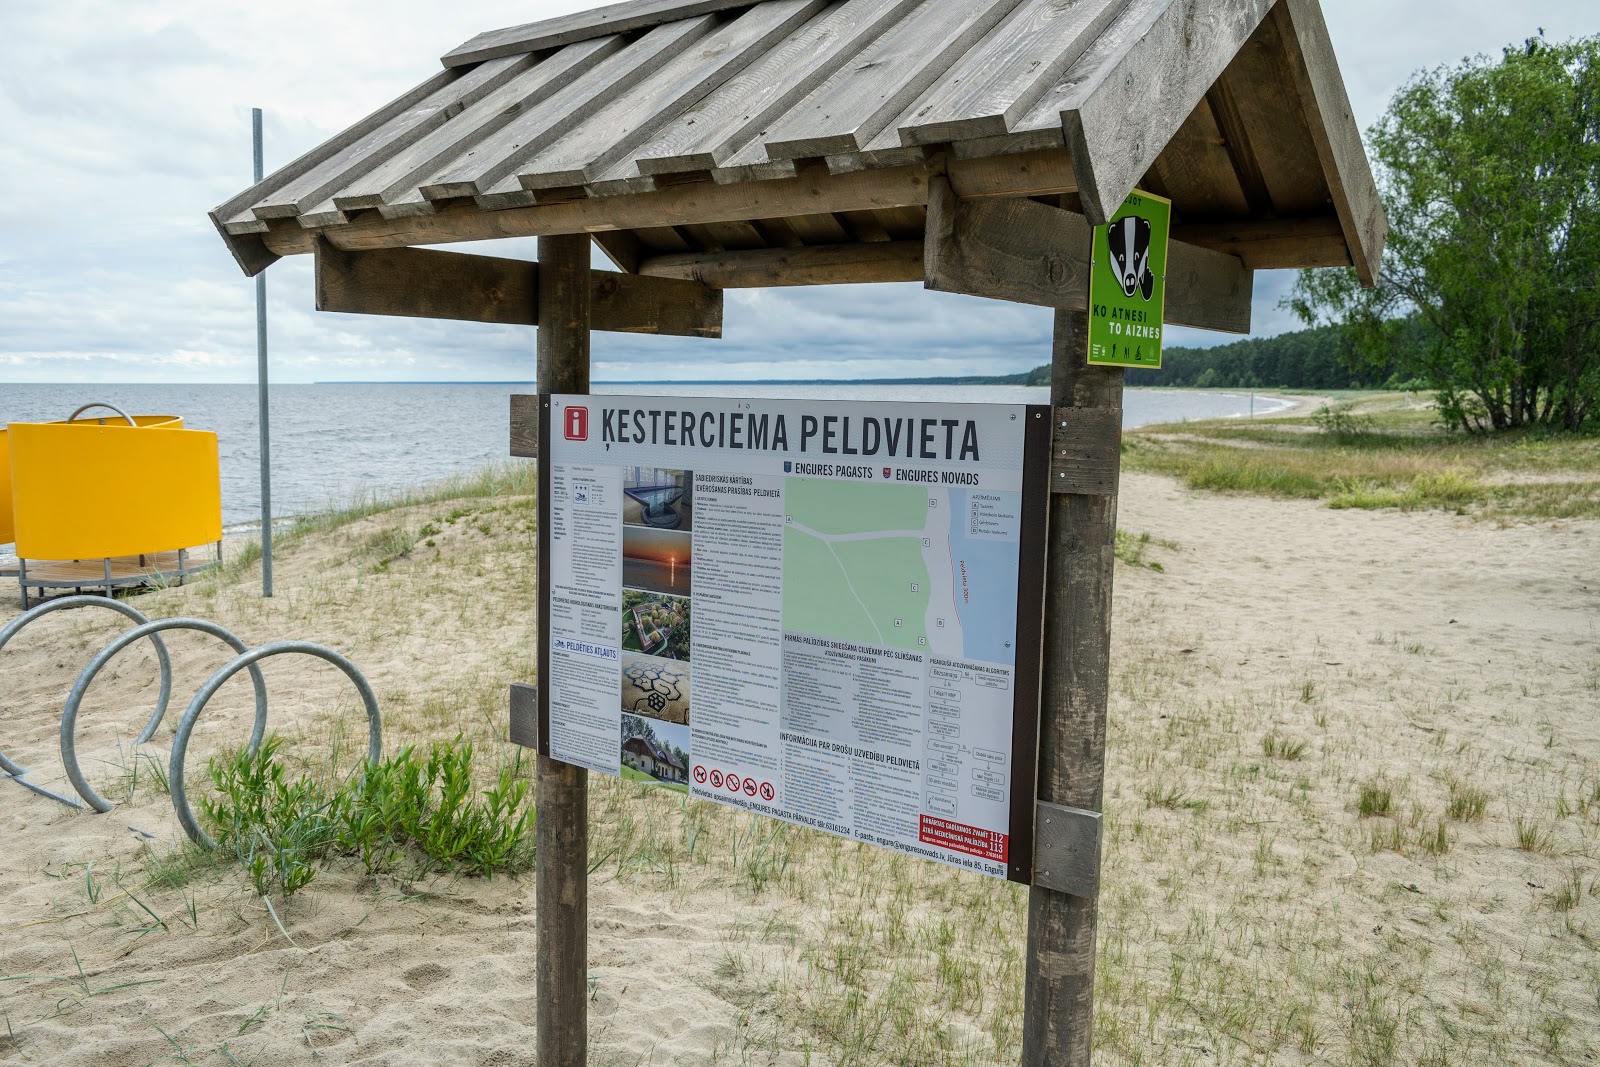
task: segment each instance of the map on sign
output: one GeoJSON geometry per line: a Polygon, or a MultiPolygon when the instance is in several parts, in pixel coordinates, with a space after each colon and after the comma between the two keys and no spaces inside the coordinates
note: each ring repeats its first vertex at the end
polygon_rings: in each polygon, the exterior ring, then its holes
{"type": "Polygon", "coordinates": [[[1019,493],[969,491],[937,486],[863,484],[794,477],[785,481],[783,629],[910,651],[1004,663],[1014,662],[1012,630],[1016,619],[1021,502],[1019,493]]]}

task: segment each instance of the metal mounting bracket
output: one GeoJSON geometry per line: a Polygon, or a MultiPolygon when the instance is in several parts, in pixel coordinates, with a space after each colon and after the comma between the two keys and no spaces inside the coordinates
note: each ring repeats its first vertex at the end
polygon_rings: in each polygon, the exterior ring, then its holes
{"type": "Polygon", "coordinates": [[[1102,813],[1040,801],[1036,801],[1034,856],[1034,884],[1076,897],[1092,899],[1098,895],[1101,865],[1102,813]]]}
{"type": "Polygon", "coordinates": [[[508,738],[511,743],[534,750],[539,748],[539,727],[538,690],[536,686],[524,683],[511,683],[509,691],[509,723],[508,738]]]}

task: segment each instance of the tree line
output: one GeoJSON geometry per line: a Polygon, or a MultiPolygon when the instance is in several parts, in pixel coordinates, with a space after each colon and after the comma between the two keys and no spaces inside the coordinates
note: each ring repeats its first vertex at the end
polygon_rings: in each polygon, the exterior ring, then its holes
{"type": "MultiPolygon", "coordinates": [[[[1161,369],[1126,369],[1127,385],[1184,388],[1274,388],[1295,389],[1428,388],[1405,370],[1406,361],[1398,351],[1385,361],[1364,360],[1339,326],[1322,326],[1269,337],[1245,339],[1212,347],[1166,347],[1161,369]]],[[[1046,365],[1010,379],[1013,384],[1049,386],[1050,368],[1046,365]]],[[[1414,345],[1420,342],[1420,330],[1414,326],[1410,331],[1397,331],[1396,345],[1414,345]]]]}

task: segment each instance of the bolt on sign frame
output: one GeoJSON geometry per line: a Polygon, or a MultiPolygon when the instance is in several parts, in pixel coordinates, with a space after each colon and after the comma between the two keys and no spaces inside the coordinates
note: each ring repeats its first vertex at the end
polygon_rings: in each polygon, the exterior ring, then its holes
{"type": "MultiPolygon", "coordinates": [[[[1089,1062],[1123,370],[1086,364],[1090,238],[1136,187],[1172,201],[1165,324],[1248,333],[1254,269],[1347,266],[1374,283],[1387,226],[1317,0],[636,0],[480,35],[445,55],[439,73],[215,209],[210,216],[244,272],[254,276],[283,255],[314,254],[319,310],[535,325],[539,392],[588,393],[592,330],[720,338],[725,288],[919,281],[927,288],[1053,308],[1052,428],[1033,885],[1030,894],[1023,1063],[1075,1067],[1089,1062]],[[424,250],[417,245],[537,237],[538,262],[424,250]],[[618,269],[590,270],[591,241],[618,269]]],[[[538,758],[537,1062],[544,1067],[587,1063],[587,771],[538,758]]],[[[512,398],[512,454],[537,453],[537,397],[512,398]]],[[[513,688],[512,739],[537,744],[529,691],[513,688]]]]}

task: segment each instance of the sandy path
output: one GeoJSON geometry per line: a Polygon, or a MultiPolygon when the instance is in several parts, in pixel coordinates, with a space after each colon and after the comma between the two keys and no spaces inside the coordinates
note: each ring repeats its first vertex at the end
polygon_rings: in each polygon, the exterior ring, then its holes
{"type": "MultiPolygon", "coordinates": [[[[1119,567],[1099,1041],[1105,1063],[1581,1062],[1600,1039],[1600,902],[1593,896],[1600,807],[1576,808],[1600,774],[1600,523],[1489,525],[1436,513],[1333,511],[1312,504],[1196,494],[1158,477],[1125,476],[1121,526],[1177,544],[1149,550],[1165,571],[1119,567]],[[1449,850],[1429,854],[1422,841],[1443,818],[1453,778],[1486,790],[1484,820],[1448,823],[1449,850]],[[1362,819],[1353,811],[1359,785],[1381,778],[1394,788],[1394,819],[1362,819]],[[1573,869],[1591,886],[1563,913],[1551,901],[1573,869]],[[1278,735],[1307,747],[1295,760],[1264,756],[1263,738],[1278,735]],[[1519,817],[1548,835],[1534,852],[1514,847],[1519,817]],[[1372,844],[1392,821],[1399,848],[1372,844]]],[[[80,1067],[154,1064],[532,1064],[532,881],[374,880],[334,871],[279,908],[296,946],[291,948],[235,871],[201,872],[185,887],[145,889],[142,872],[179,841],[165,796],[146,782],[110,816],[76,815],[0,781],[0,1024],[0,1061],[80,1067]]],[[[962,874],[795,832],[626,786],[597,785],[591,953],[596,1064],[1014,1063],[1015,1008],[1025,895],[962,874]],[[848,1045],[849,995],[888,1020],[872,1044],[848,1045]]],[[[503,711],[504,682],[526,676],[531,552],[516,514],[491,516],[489,533],[449,525],[437,551],[378,568],[369,543],[395,517],[374,518],[280,561],[280,600],[264,606],[239,587],[172,591],[140,601],[153,611],[218,617],[250,641],[308,635],[345,649],[367,668],[390,712],[393,741],[487,729],[503,711]]],[[[53,780],[54,711],[77,668],[116,627],[100,619],[58,617],[0,656],[0,745],[53,780]]],[[[154,695],[150,658],[137,651],[99,682],[82,745],[112,764],[154,695]]],[[[313,745],[331,717],[355,714],[337,678],[285,668],[273,671],[274,719],[313,745]]],[[[224,657],[198,638],[172,643],[183,696],[224,657]]],[[[215,746],[248,714],[243,688],[219,702],[215,746]]]]}

